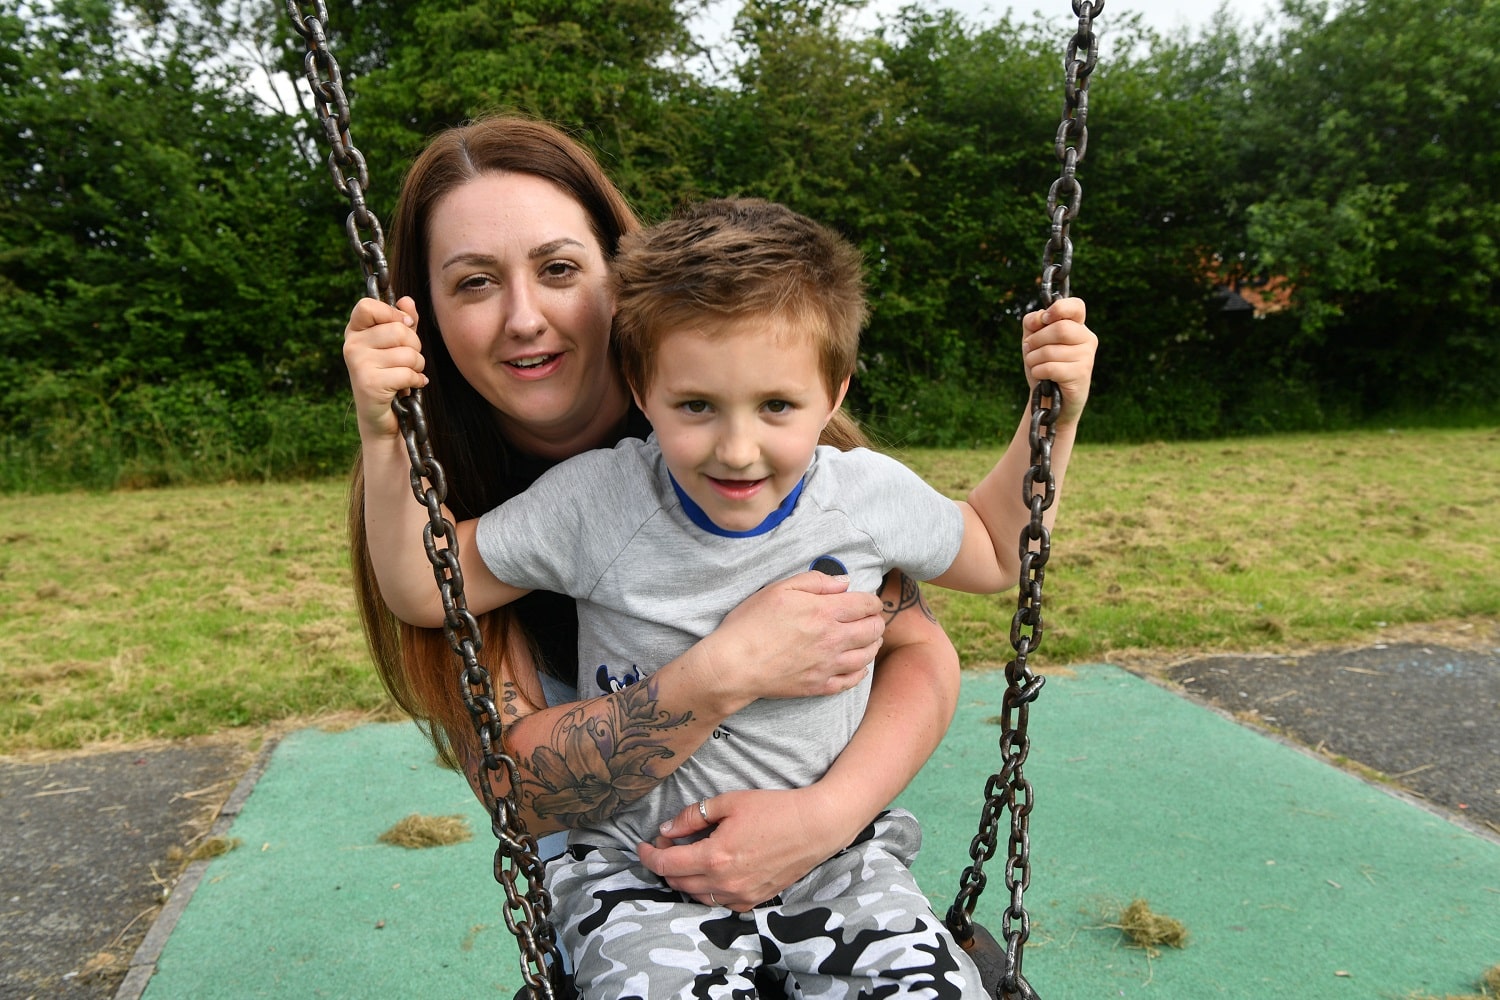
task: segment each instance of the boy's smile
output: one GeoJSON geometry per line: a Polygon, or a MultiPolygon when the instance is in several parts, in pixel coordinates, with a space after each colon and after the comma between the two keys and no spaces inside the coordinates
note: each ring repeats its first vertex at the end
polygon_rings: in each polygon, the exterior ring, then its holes
{"type": "Polygon", "coordinates": [[[732,532],[753,531],[761,525],[795,489],[811,463],[820,433],[844,395],[831,399],[812,337],[777,317],[750,316],[699,328],[674,330],[662,336],[650,385],[637,402],[652,424],[668,468],[681,489],[719,529],[732,532]]]}
{"type": "Polygon", "coordinates": [[[707,477],[708,483],[727,500],[733,502],[741,502],[749,500],[768,480],[764,478],[752,480],[737,479],[733,480],[707,477]]]}

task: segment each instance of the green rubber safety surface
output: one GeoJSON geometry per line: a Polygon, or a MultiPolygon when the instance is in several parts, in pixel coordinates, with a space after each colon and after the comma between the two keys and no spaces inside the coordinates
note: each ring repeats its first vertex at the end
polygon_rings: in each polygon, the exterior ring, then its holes
{"type": "MultiPolygon", "coordinates": [[[[1477,976],[1500,960],[1500,844],[1111,666],[1089,666],[1049,680],[1030,714],[1031,885],[1024,898],[1032,920],[1023,973],[1044,1000],[1117,997],[1373,998],[1473,992],[1477,976]],[[1187,947],[1148,954],[1111,926],[1134,898],[1187,926],[1187,947]]],[[[503,919],[503,894],[492,878],[493,842],[487,818],[460,778],[435,766],[430,748],[410,724],[383,724],[336,733],[302,730],[281,741],[230,832],[242,844],[212,863],[162,951],[144,1000],[270,997],[404,998],[514,995],[521,982],[515,945],[503,919]],[[377,842],[380,834],[411,813],[466,816],[475,838],[469,843],[414,851],[377,842]]],[[[968,674],[950,735],[900,802],[921,817],[927,838],[915,872],[941,915],[951,902],[978,825],[986,778],[1000,766],[997,722],[1004,685],[999,674],[968,674]]],[[[995,857],[976,917],[998,937],[1007,896],[1002,855],[995,857]]],[[[998,841],[1003,856],[1009,832],[1006,819],[998,841]]]]}

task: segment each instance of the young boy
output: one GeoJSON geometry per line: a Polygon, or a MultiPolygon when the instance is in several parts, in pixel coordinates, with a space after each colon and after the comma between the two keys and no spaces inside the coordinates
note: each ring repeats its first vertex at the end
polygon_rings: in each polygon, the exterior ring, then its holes
{"type": "MultiPolygon", "coordinates": [[[[637,682],[705,636],[753,590],[811,567],[851,578],[851,587],[874,591],[889,569],[971,592],[997,592],[1016,582],[1020,530],[1030,515],[1021,498],[1022,468],[1003,461],[964,503],[948,500],[895,460],[867,450],[842,452],[816,444],[847,392],[866,311],[859,252],[830,231],[781,206],[749,199],[702,204],[624,241],[617,259],[616,337],[622,371],[654,434],[564,461],[520,496],[459,530],[476,542],[460,548],[463,572],[501,603],[540,588],[579,599],[579,697],[586,698],[637,682]]],[[[803,787],[817,780],[838,756],[860,722],[869,688],[868,675],[858,686],[829,697],[759,700],[731,717],[702,747],[643,797],[597,816],[570,834],[570,851],[547,867],[556,921],[582,997],[750,996],[757,967],[770,966],[803,996],[983,997],[978,973],[941,925],[908,870],[921,840],[915,820],[899,809],[885,813],[852,845],[765,905],[740,914],[675,893],[641,863],[640,850],[656,838],[664,820],[693,804],[707,825],[712,797],[730,790],[803,787]]],[[[1086,387],[1095,343],[1073,305],[1066,336],[1044,337],[1027,362],[1071,366],[1075,384],[1086,387]]],[[[382,592],[432,589],[416,536],[404,552],[375,552],[382,592]]],[[[1053,449],[1053,472],[1060,482],[1070,448],[1053,449]]]]}

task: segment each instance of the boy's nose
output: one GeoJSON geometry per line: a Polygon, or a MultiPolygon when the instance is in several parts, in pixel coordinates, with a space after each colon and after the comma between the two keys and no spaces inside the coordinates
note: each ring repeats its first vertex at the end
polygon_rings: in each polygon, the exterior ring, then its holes
{"type": "Polygon", "coordinates": [[[747,468],[756,462],[759,451],[752,435],[738,429],[730,428],[719,436],[715,454],[717,461],[727,469],[735,470],[747,468]]]}

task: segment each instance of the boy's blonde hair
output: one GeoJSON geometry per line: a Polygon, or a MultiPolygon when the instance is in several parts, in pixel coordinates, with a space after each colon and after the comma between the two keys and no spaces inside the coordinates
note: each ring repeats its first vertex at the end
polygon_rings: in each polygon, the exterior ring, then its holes
{"type": "Polygon", "coordinates": [[[690,206],[672,219],[623,237],[615,263],[616,292],[615,343],[622,372],[634,391],[643,396],[649,388],[661,339],[669,332],[692,329],[711,334],[728,322],[749,317],[775,318],[792,330],[812,337],[831,399],[855,369],[860,331],[867,317],[862,260],[859,251],[840,235],[778,203],[741,198],[709,201],[690,206]]]}

